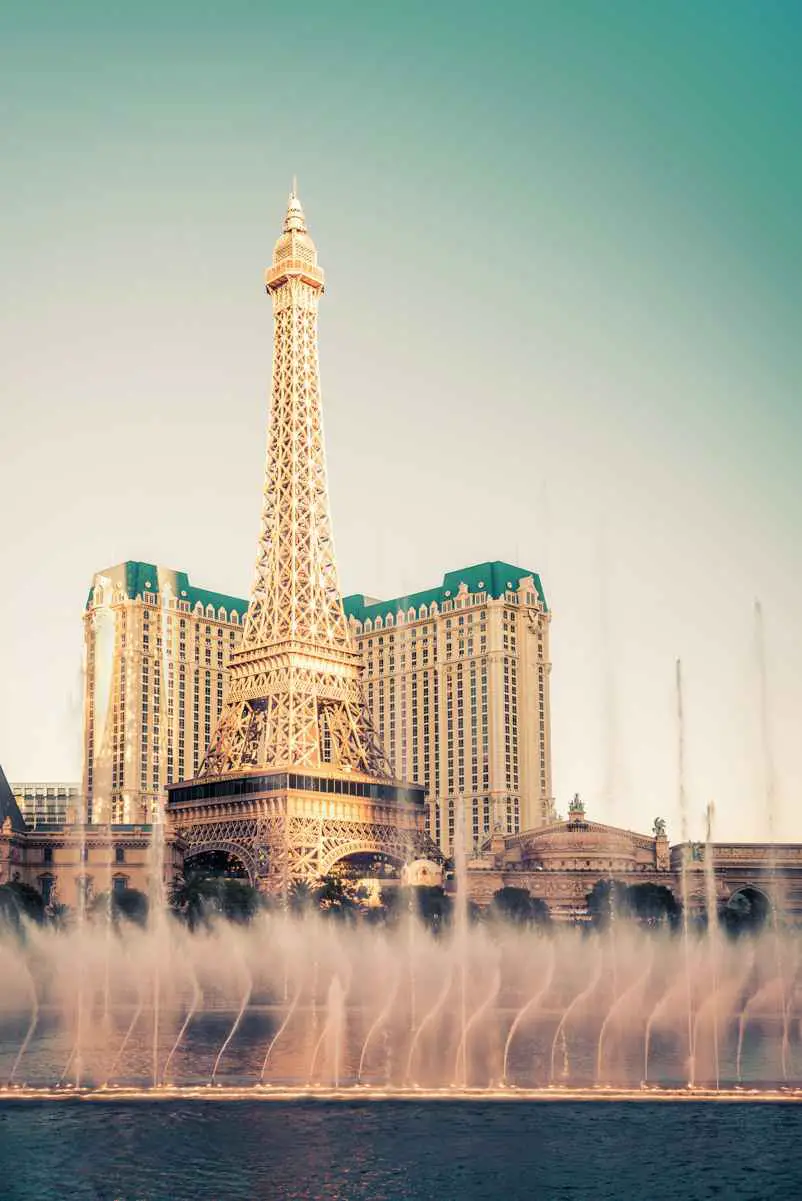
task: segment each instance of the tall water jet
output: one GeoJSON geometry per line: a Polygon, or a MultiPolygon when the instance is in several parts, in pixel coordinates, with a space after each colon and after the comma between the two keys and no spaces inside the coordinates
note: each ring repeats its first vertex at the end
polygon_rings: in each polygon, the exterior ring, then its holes
{"type": "Polygon", "coordinates": [[[713,855],[712,833],[715,810],[714,804],[711,800],[706,807],[705,818],[704,872],[707,922],[706,939],[711,969],[713,992],[712,1016],[713,1034],[713,1048],[716,1089],[720,1088],[719,1035],[717,1007],[715,1001],[718,985],[719,928],[715,870],[713,855]]]}
{"type": "Polygon", "coordinates": [[[386,1002],[370,1027],[363,1043],[357,1074],[357,1083],[361,1082],[365,1060],[368,1048],[375,1033],[388,1021],[393,1009],[400,985],[400,972],[397,972],[386,1002]]]}
{"type": "Polygon", "coordinates": [[[460,982],[460,1032],[458,1060],[455,1070],[455,1082],[465,1087],[467,1080],[467,1063],[465,1053],[465,1037],[467,1017],[468,884],[467,877],[467,861],[465,843],[465,822],[464,797],[460,792],[456,805],[455,837],[453,850],[456,890],[455,905],[454,946],[460,982]]]}
{"type": "Polygon", "coordinates": [[[646,962],[646,966],[636,978],[614,1001],[603,1021],[600,1029],[597,1050],[596,1075],[597,1084],[602,1082],[602,1075],[604,1040],[611,1021],[614,1016],[648,980],[652,970],[654,951],[650,944],[646,962]]]}
{"type": "Polygon", "coordinates": [[[345,990],[339,976],[335,973],[330,982],[326,1002],[326,1016],[322,1031],[315,1045],[309,1069],[309,1084],[315,1083],[315,1074],[320,1053],[324,1043],[326,1044],[332,1085],[339,1088],[342,1070],[342,1055],[345,1030],[345,990]]]}
{"type": "Polygon", "coordinates": [[[253,981],[247,965],[243,964],[246,983],[236,1017],[226,1038],[220,1048],[214,1063],[210,1079],[210,1084],[214,1085],[219,1067],[223,1057],[234,1037],[239,1027],[248,1005],[253,987],[253,981]]]}
{"type": "Polygon", "coordinates": [[[262,1084],[264,1080],[270,1058],[275,1047],[284,1033],[294,1015],[299,1004],[303,989],[302,981],[300,981],[292,1001],[284,1018],[270,1042],[266,1051],[261,1070],[259,1079],[259,1083],[262,1084]]]}
{"type": "Polygon", "coordinates": [[[195,972],[190,964],[193,990],[192,998],[186,1014],[166,1059],[161,1075],[162,1082],[167,1082],[169,1069],[172,1061],[179,1048],[188,1029],[203,1000],[203,995],[195,972]]]}
{"type": "Polygon", "coordinates": [[[406,1066],[405,1079],[406,1083],[412,1083],[412,1068],[414,1061],[415,1053],[425,1029],[432,1024],[444,1006],[451,990],[454,977],[454,970],[453,965],[445,977],[443,986],[434,1003],[422,1019],[414,1034],[410,1044],[406,1066]]]}
{"type": "Polygon", "coordinates": [[[140,1019],[144,1009],[144,998],[142,989],[138,987],[138,1000],[120,1046],[106,1076],[105,1083],[107,1087],[114,1078],[118,1067],[122,1061],[132,1035],[135,1028],[140,1019]]]}
{"type": "Polygon", "coordinates": [[[776,965],[780,986],[778,992],[779,1013],[783,1032],[781,1055],[783,1079],[788,1077],[789,1016],[781,938],[780,934],[777,898],[778,885],[776,833],[776,775],[770,726],[767,661],[763,612],[761,602],[756,598],[754,605],[756,656],[757,662],[761,744],[764,787],[764,796],[769,832],[769,874],[773,895],[769,897],[771,926],[774,940],[776,965]]]}
{"type": "Polygon", "coordinates": [[[13,1063],[8,1080],[9,1085],[13,1084],[17,1071],[37,1028],[39,1017],[39,1000],[36,985],[30,969],[26,963],[25,970],[30,990],[31,1002],[31,1015],[26,1033],[13,1063]]]}
{"type": "Polygon", "coordinates": [[[688,1083],[691,1088],[695,1083],[696,1060],[693,1035],[694,1025],[692,1000],[689,934],[689,917],[688,859],[689,849],[688,812],[685,779],[685,738],[683,688],[681,659],[677,658],[676,663],[675,685],[676,691],[678,797],[681,827],[682,854],[680,864],[680,876],[682,919],[682,934],[686,995],[688,1058],[688,1083]]]}
{"type": "Polygon", "coordinates": [[[498,967],[493,975],[490,988],[481,1003],[464,1024],[455,1060],[454,1081],[454,1086],[465,1088],[468,1083],[468,1037],[472,1028],[487,1011],[499,992],[501,984],[501,974],[498,967]],[[461,1079],[459,1077],[461,1065],[461,1079]]]}
{"type": "Polygon", "coordinates": [[[552,1083],[555,1075],[555,1061],[558,1044],[562,1036],[562,1040],[564,1059],[564,1065],[563,1076],[567,1077],[569,1070],[566,1030],[569,1017],[580,1005],[592,995],[601,980],[603,960],[604,956],[601,950],[597,950],[595,969],[587,986],[574,997],[565,1010],[556,1029],[552,1044],[551,1055],[551,1070],[550,1079],[552,1083]]]}
{"type": "Polygon", "coordinates": [[[536,1011],[540,1003],[546,995],[554,978],[556,963],[556,952],[552,942],[549,968],[545,980],[540,987],[518,1012],[515,1017],[508,1033],[503,1052],[502,1079],[502,1084],[507,1085],[508,1061],[510,1049],[514,1036],[525,1017],[536,1011]]]}

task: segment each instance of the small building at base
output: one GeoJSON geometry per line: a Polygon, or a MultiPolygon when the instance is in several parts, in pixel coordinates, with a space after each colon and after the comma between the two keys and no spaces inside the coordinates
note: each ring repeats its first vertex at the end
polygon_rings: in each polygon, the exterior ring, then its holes
{"type": "Polygon", "coordinates": [[[84,825],[73,823],[40,825],[35,829],[28,828],[4,773],[0,767],[0,886],[14,882],[30,885],[41,894],[45,906],[65,905],[73,909],[105,892],[120,892],[133,889],[149,895],[156,883],[153,876],[161,869],[163,889],[168,890],[183,868],[183,843],[167,830],[164,841],[164,852],[159,865],[153,852],[152,826],[148,825],[84,825]]]}
{"type": "Polygon", "coordinates": [[[625,885],[650,884],[666,886],[680,903],[685,896],[690,915],[701,914],[706,910],[706,860],[708,856],[718,907],[728,906],[740,896],[760,895],[788,919],[802,921],[802,845],[786,843],[686,843],[669,846],[664,820],[657,818],[649,835],[588,820],[581,800],[575,795],[567,819],[509,836],[498,832],[468,864],[467,876],[470,898],[479,905],[489,904],[495,892],[509,886],[523,889],[547,904],[554,921],[571,922],[588,920],[587,896],[600,880],[614,880],[625,885]]]}

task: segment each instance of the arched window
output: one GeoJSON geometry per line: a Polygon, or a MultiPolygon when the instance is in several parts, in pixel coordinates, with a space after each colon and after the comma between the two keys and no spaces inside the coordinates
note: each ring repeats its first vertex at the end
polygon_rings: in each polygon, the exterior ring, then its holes
{"type": "Polygon", "coordinates": [[[426,605],[421,605],[419,612],[419,616],[422,621],[428,618],[428,609],[426,605]]]}
{"type": "Polygon", "coordinates": [[[239,624],[239,615],[236,610],[232,609],[231,611],[230,618],[231,623],[235,624],[239,624]]]}
{"type": "Polygon", "coordinates": [[[227,619],[227,611],[222,605],[218,610],[218,620],[224,623],[227,619]]]}
{"type": "Polygon", "coordinates": [[[375,620],[375,629],[380,631],[383,627],[383,625],[381,616],[377,616],[375,620]]]}
{"type": "Polygon", "coordinates": [[[438,614],[438,607],[437,602],[432,602],[429,612],[429,616],[434,617],[438,614]]]}
{"type": "Polygon", "coordinates": [[[393,627],[394,621],[392,613],[387,613],[385,624],[387,628],[393,627]]]}
{"type": "Polygon", "coordinates": [[[206,617],[210,619],[214,619],[215,613],[214,608],[210,603],[206,607],[206,617]]]}
{"type": "Polygon", "coordinates": [[[364,628],[364,633],[368,633],[372,632],[372,624],[371,619],[365,619],[364,628]]]}

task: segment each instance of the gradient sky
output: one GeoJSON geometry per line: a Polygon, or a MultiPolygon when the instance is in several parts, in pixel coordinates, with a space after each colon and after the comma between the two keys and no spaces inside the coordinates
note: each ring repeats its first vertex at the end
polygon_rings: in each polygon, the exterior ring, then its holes
{"type": "Polygon", "coordinates": [[[93,571],[131,557],[187,570],[196,584],[242,595],[249,589],[259,517],[273,324],[262,282],[294,172],[329,285],[321,307],[321,354],[332,504],[343,590],[391,596],[436,584],[446,570],[493,557],[540,571],[552,609],[554,774],[559,809],[579,789],[593,817],[646,830],[659,812],[679,839],[674,666],[679,655],[685,676],[687,789],[692,834],[713,799],[722,838],[765,835],[769,793],[776,793],[776,830],[802,841],[802,564],[802,415],[802,152],[802,8],[795,0],[456,4],[268,3],[43,3],[6,0],[0,13],[1,315],[0,396],[3,408],[0,759],[10,779],[80,778],[81,612],[93,571]],[[764,606],[770,772],[761,739],[754,601],[764,606]]]}

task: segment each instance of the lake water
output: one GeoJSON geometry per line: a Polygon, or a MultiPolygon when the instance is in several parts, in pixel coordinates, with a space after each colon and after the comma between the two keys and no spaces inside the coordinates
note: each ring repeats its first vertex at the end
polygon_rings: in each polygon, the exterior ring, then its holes
{"type": "Polygon", "coordinates": [[[312,1100],[293,1102],[62,1102],[57,1104],[11,1101],[0,1104],[0,1201],[458,1201],[582,1201],[589,1199],[668,1201],[720,1198],[729,1201],[789,1201],[802,1196],[802,1106],[778,1103],[614,1102],[329,1102],[312,1100]]]}

